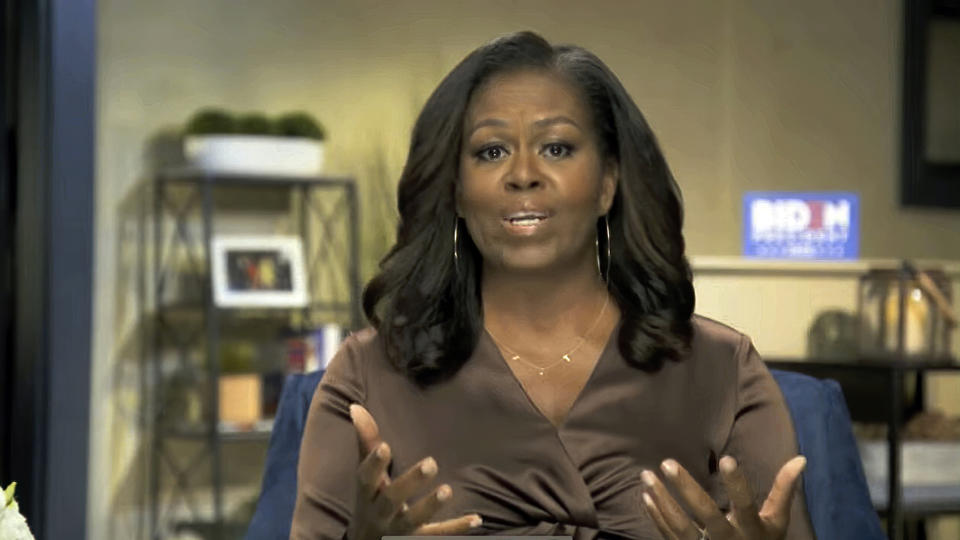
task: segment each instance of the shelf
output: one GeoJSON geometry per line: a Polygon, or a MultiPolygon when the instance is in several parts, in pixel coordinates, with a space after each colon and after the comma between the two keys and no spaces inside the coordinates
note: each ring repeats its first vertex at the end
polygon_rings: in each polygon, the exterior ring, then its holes
{"type": "MultiPolygon", "coordinates": [[[[346,303],[315,302],[303,308],[216,308],[219,332],[226,337],[238,336],[283,339],[282,331],[289,330],[296,332],[291,326],[291,317],[306,314],[306,321],[302,323],[303,329],[309,329],[328,322],[343,322],[349,318],[351,307],[346,303]],[[317,315],[330,314],[315,322],[309,321],[317,315]]],[[[150,350],[153,345],[153,337],[156,329],[157,313],[151,312],[128,324],[117,333],[119,337],[114,346],[113,355],[123,361],[139,361],[146,350],[150,350]]],[[[163,307],[162,314],[168,324],[175,327],[197,327],[203,323],[204,311],[203,306],[174,305],[163,307]]]]}
{"type": "Polygon", "coordinates": [[[840,384],[851,418],[857,422],[891,422],[894,400],[899,400],[904,420],[922,408],[922,385],[924,377],[919,373],[938,371],[960,372],[960,365],[933,360],[922,361],[918,360],[909,363],[849,362],[826,361],[819,359],[804,361],[802,359],[767,359],[766,363],[769,368],[800,373],[820,379],[831,379],[840,384]],[[894,395],[894,380],[902,380],[900,397],[894,395]]]}
{"type": "Polygon", "coordinates": [[[320,176],[275,176],[264,174],[250,174],[217,172],[189,167],[182,167],[164,170],[157,175],[158,180],[167,182],[198,183],[207,183],[229,185],[290,187],[297,186],[354,186],[353,180],[347,177],[320,176]]]}
{"type": "Polygon", "coordinates": [[[218,438],[219,452],[214,452],[209,436],[185,433],[180,436],[174,436],[165,431],[162,448],[161,469],[160,473],[163,489],[182,493],[185,491],[197,493],[197,498],[209,495],[211,505],[216,476],[218,472],[220,485],[225,490],[245,490],[257,493],[261,485],[268,452],[268,435],[258,434],[249,438],[218,438]],[[177,471],[183,472],[189,471],[189,475],[182,485],[176,483],[175,476],[177,471]],[[177,466],[176,472],[170,467],[171,463],[177,466]]]}
{"type": "MultiPolygon", "coordinates": [[[[348,310],[351,306],[346,302],[310,302],[303,306],[289,307],[228,307],[212,306],[219,314],[247,316],[252,317],[270,317],[313,309],[318,310],[348,310]]],[[[164,305],[160,308],[164,313],[188,316],[201,316],[206,308],[204,304],[177,303],[164,305]]]]}
{"type": "MultiPolygon", "coordinates": [[[[269,441],[272,431],[273,419],[258,422],[253,428],[249,429],[232,428],[222,425],[218,427],[217,434],[218,440],[222,442],[238,442],[261,441],[269,441]]],[[[204,440],[210,438],[210,433],[201,430],[179,429],[165,430],[165,434],[170,437],[192,440],[204,440]]]]}
{"type": "Polygon", "coordinates": [[[891,370],[906,371],[960,371],[960,363],[954,358],[919,357],[914,360],[895,360],[878,357],[863,357],[847,361],[795,358],[765,358],[765,363],[772,368],[808,373],[812,372],[832,370],[843,371],[887,371],[891,370]]]}
{"type": "Polygon", "coordinates": [[[246,534],[249,524],[247,523],[237,523],[229,522],[218,525],[212,521],[182,521],[175,523],[174,532],[181,533],[186,532],[195,534],[204,539],[215,540],[225,538],[241,538],[246,534]]]}
{"type": "Polygon", "coordinates": [[[350,329],[364,325],[360,309],[358,207],[356,184],[352,178],[319,175],[306,177],[222,173],[190,167],[156,170],[124,199],[123,211],[131,214],[129,230],[123,230],[132,242],[127,289],[137,291],[119,325],[121,339],[113,352],[124,359],[141,360],[140,380],[152,401],[143,405],[145,414],[157,419],[144,456],[150,464],[144,484],[156,523],[151,524],[151,537],[175,527],[205,535],[215,533],[214,516],[221,516],[229,531],[244,519],[238,503],[257,500],[273,423],[261,422],[252,429],[229,429],[212,417],[217,408],[219,362],[227,362],[230,373],[241,369],[236,363],[249,356],[259,360],[241,367],[244,373],[282,373],[288,338],[298,337],[330,322],[350,329]],[[216,307],[210,294],[210,239],[220,235],[261,231],[300,236],[309,255],[304,262],[312,300],[307,306],[276,308],[216,307]],[[193,402],[188,413],[179,411],[174,381],[188,391],[193,402]],[[243,351],[229,350],[242,342],[243,351]],[[243,495],[244,502],[231,494],[243,495]]]}
{"type": "MultiPolygon", "coordinates": [[[[312,315],[318,313],[325,313],[334,316],[339,315],[345,318],[350,317],[351,307],[347,302],[313,302],[301,307],[287,307],[269,308],[257,307],[243,308],[237,307],[233,308],[213,307],[211,312],[217,319],[220,324],[235,327],[241,331],[254,330],[261,324],[289,324],[290,318],[294,316],[312,315]]],[[[160,312],[151,313],[148,317],[162,316],[169,322],[176,324],[197,324],[201,322],[205,314],[205,305],[172,305],[163,307],[160,312]]],[[[327,318],[324,322],[334,322],[327,318]]]]}
{"type": "Polygon", "coordinates": [[[260,421],[250,429],[235,428],[221,424],[218,428],[218,431],[221,441],[229,442],[248,441],[268,441],[271,435],[274,422],[273,418],[260,421]]]}
{"type": "MultiPolygon", "coordinates": [[[[694,275],[720,275],[739,276],[748,275],[771,276],[793,276],[807,278],[818,278],[831,277],[856,279],[872,269],[899,269],[902,264],[902,259],[861,259],[853,261],[829,261],[754,259],[740,256],[691,256],[690,261],[694,275]]],[[[916,266],[923,269],[936,268],[941,270],[951,277],[960,277],[960,264],[955,260],[939,259],[914,259],[916,266]]]]}
{"type": "Polygon", "coordinates": [[[223,509],[221,525],[223,535],[216,536],[216,522],[214,518],[214,508],[212,504],[213,492],[208,489],[201,490],[195,493],[198,505],[192,509],[179,505],[166,515],[169,532],[176,534],[175,538],[208,538],[212,540],[219,540],[244,538],[260,492],[259,483],[254,486],[226,488],[222,491],[223,509]]]}
{"type": "Polygon", "coordinates": [[[271,430],[252,430],[248,431],[228,432],[220,432],[220,442],[246,442],[250,441],[257,442],[268,442],[271,436],[272,432],[271,430]]]}
{"type": "MultiPolygon", "coordinates": [[[[903,486],[903,509],[905,514],[912,517],[922,517],[940,514],[960,513],[960,485],[928,485],[924,486],[903,486]]],[[[869,484],[870,493],[874,506],[881,514],[886,514],[888,507],[887,485],[869,484]]]]}

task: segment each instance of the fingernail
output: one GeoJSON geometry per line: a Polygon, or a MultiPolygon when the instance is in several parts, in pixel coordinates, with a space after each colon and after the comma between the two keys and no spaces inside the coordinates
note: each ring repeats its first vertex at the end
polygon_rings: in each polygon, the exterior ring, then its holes
{"type": "Polygon", "coordinates": [[[389,452],[388,445],[385,443],[381,443],[377,449],[377,457],[381,459],[387,459],[389,452]]]}
{"type": "Polygon", "coordinates": [[[443,502],[447,500],[451,497],[452,493],[450,486],[444,485],[439,488],[437,492],[437,497],[438,501],[443,502]]]}
{"type": "Polygon", "coordinates": [[[644,503],[649,507],[655,507],[654,502],[651,496],[646,492],[645,491],[642,495],[644,503]]]}
{"type": "Polygon", "coordinates": [[[652,472],[648,470],[644,470],[641,474],[642,479],[644,483],[647,487],[653,488],[655,484],[655,476],[652,472]]]}
{"type": "Polygon", "coordinates": [[[437,465],[435,461],[432,457],[428,457],[420,466],[420,472],[425,476],[431,476],[437,472],[437,465]]]}
{"type": "Polygon", "coordinates": [[[480,516],[478,515],[473,515],[469,523],[470,528],[475,528],[481,526],[482,524],[482,520],[480,516]]]}
{"type": "Polygon", "coordinates": [[[731,474],[735,472],[737,468],[737,462],[733,457],[729,456],[724,456],[720,461],[719,465],[721,470],[724,474],[731,474]]]}
{"type": "Polygon", "coordinates": [[[666,475],[672,478],[676,477],[678,473],[678,466],[677,462],[671,459],[667,459],[662,462],[661,468],[666,475]]]}

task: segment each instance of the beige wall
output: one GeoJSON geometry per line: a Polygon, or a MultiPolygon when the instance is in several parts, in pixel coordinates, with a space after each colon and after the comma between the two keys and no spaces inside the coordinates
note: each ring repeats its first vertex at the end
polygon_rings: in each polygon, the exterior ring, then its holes
{"type": "MultiPolygon", "coordinates": [[[[619,2],[564,0],[419,1],[223,0],[103,0],[99,3],[98,158],[95,358],[89,538],[107,538],[114,487],[122,482],[139,440],[119,404],[136,402],[117,368],[119,314],[126,298],[116,289],[118,205],[145,173],[143,154],[147,139],[159,130],[182,122],[195,110],[208,104],[271,113],[303,108],[314,113],[329,127],[328,170],[358,176],[364,200],[364,272],[369,273],[384,247],[394,215],[388,188],[402,165],[412,120],[429,91],[466,52],[496,35],[519,29],[535,29],[551,40],[579,43],[596,52],[621,78],[656,130],[686,198],[688,251],[696,255],[737,255],[740,241],[740,196],[747,189],[809,190],[840,189],[862,193],[863,256],[960,259],[960,212],[898,209],[897,167],[901,21],[899,0],[828,1],[662,0],[619,2]]],[[[788,349],[794,345],[765,332],[757,338],[770,349],[788,349]]],[[[725,289],[698,289],[708,307],[725,289]]]]}

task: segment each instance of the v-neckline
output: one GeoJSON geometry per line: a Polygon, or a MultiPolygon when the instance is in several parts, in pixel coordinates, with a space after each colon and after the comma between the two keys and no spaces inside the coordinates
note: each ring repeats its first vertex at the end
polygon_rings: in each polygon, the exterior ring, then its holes
{"type": "Polygon", "coordinates": [[[513,371],[489,332],[484,327],[483,336],[488,346],[492,348],[501,365],[534,414],[551,426],[558,434],[566,426],[581,399],[590,387],[591,383],[597,376],[602,364],[616,341],[622,322],[618,320],[608,337],[592,369],[559,423],[555,424],[530,395],[522,382],[513,371]]]}

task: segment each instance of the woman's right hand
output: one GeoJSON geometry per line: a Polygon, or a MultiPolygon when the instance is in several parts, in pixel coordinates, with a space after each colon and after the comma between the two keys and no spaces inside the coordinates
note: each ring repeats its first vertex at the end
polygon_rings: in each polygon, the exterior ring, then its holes
{"type": "Polygon", "coordinates": [[[482,524],[480,516],[473,514],[440,522],[427,522],[453,495],[450,485],[443,484],[410,506],[406,503],[408,499],[431,484],[437,473],[437,464],[432,457],[426,458],[393,480],[388,477],[387,470],[391,457],[389,446],[380,439],[378,426],[368,411],[360,405],[354,403],[350,408],[350,415],[359,439],[361,461],[357,474],[357,497],[347,536],[347,540],[378,540],[385,535],[456,535],[464,533],[482,524]]]}

